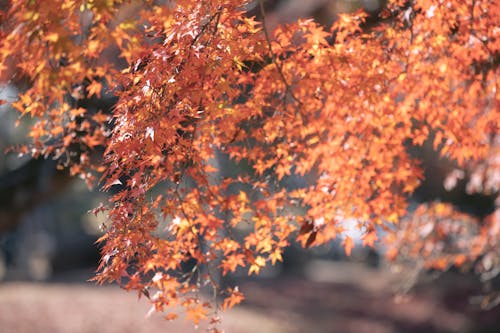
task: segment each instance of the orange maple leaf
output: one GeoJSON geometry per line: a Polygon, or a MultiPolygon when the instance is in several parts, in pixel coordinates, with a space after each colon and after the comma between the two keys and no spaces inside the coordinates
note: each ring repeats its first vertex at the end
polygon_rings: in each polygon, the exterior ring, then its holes
{"type": "Polygon", "coordinates": [[[342,246],[343,244],[347,256],[350,256],[353,248],[355,246],[353,241],[351,237],[349,236],[345,236],[343,243],[342,241],[342,246]]]}

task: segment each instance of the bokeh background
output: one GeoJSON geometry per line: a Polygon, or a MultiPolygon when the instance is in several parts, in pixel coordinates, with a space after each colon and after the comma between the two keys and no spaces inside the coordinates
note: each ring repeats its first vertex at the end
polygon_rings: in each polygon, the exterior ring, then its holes
{"type": "MultiPolygon", "coordinates": [[[[164,321],[161,314],[151,313],[147,302],[134,293],[128,293],[114,285],[97,286],[90,282],[99,260],[99,250],[95,242],[101,233],[100,226],[104,221],[104,216],[87,213],[106,199],[106,193],[88,190],[82,181],[70,178],[65,170],[58,170],[54,161],[21,158],[5,149],[24,142],[29,121],[25,119],[16,127],[17,116],[7,105],[0,106],[0,150],[6,154],[0,154],[0,333],[32,332],[194,332],[203,330],[182,318],[173,322],[164,321]]],[[[431,332],[500,333],[500,306],[486,311],[479,308],[477,296],[483,293],[483,286],[473,274],[453,272],[442,274],[418,271],[409,267],[391,265],[383,260],[384,248],[368,249],[357,246],[351,258],[345,258],[338,242],[305,251],[295,244],[286,252],[284,263],[265,270],[260,277],[248,277],[241,273],[227,278],[227,283],[236,284],[246,297],[243,304],[221,315],[226,332],[357,332],[362,333],[431,332]]],[[[423,160],[427,179],[412,198],[414,202],[429,202],[437,199],[457,205],[464,211],[478,215],[485,214],[493,203],[493,198],[467,195],[465,186],[457,186],[452,192],[444,190],[443,181],[454,166],[452,162],[440,159],[428,144],[412,152],[423,160]]],[[[320,0],[266,0],[268,27],[306,17],[312,17],[326,25],[334,21],[338,13],[352,11],[362,6],[372,14],[382,9],[385,1],[369,0],[360,1],[320,0]]],[[[11,86],[0,87],[0,99],[14,99],[17,91],[11,86]]],[[[0,6],[6,6],[9,1],[0,1],[0,6]]]]}

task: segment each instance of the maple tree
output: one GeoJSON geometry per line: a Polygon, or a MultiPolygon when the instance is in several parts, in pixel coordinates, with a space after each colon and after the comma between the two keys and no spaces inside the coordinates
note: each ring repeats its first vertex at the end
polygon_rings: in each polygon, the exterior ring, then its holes
{"type": "MultiPolygon", "coordinates": [[[[457,168],[446,181],[450,188],[469,171],[471,175],[467,191],[497,195],[500,187],[498,85],[500,5],[495,1],[388,1],[375,25],[366,25],[367,13],[341,14],[331,27],[323,27],[309,18],[267,30],[262,0],[256,3],[260,8],[260,20],[247,14],[251,1],[218,0],[210,1],[181,0],[173,2],[102,0],[54,0],[50,6],[40,0],[12,1],[0,17],[0,79],[19,88],[18,98],[10,104],[24,117],[34,118],[29,135],[32,143],[17,148],[22,154],[54,159],[92,186],[99,178],[103,189],[113,193],[109,203],[94,212],[106,211],[110,222],[102,238],[102,259],[96,279],[99,283],[115,281],[148,297],[158,311],[181,305],[194,323],[210,317],[216,322],[218,307],[228,308],[244,300],[238,287],[220,290],[215,276],[246,268],[249,274],[258,274],[264,266],[282,261],[283,251],[294,237],[306,247],[320,245],[343,235],[346,220],[357,221],[364,245],[372,246],[382,238],[389,244],[389,258],[407,256],[422,259],[426,267],[441,269],[469,264],[490,275],[499,267],[500,209],[480,219],[469,218],[447,203],[421,205],[414,214],[407,214],[408,199],[424,177],[420,163],[407,149],[429,142],[440,155],[456,162],[457,168]],[[228,155],[233,162],[250,166],[235,176],[222,176],[216,162],[218,154],[228,155]],[[225,298],[221,305],[201,302],[198,291],[207,284],[225,298]],[[112,99],[110,111],[86,106],[85,100],[112,99]],[[306,185],[291,189],[285,181],[290,177],[307,177],[306,185]]],[[[349,255],[355,240],[345,234],[342,243],[349,255]]]]}

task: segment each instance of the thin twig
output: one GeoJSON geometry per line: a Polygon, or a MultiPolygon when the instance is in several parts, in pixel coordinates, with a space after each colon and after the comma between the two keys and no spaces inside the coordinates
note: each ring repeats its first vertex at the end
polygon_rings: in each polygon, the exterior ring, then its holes
{"type": "Polygon", "coordinates": [[[286,91],[291,95],[293,99],[299,103],[299,106],[303,104],[294,94],[291,85],[287,81],[285,77],[281,66],[278,64],[276,56],[272,49],[272,45],[270,37],[267,29],[266,22],[266,18],[263,0],[259,0],[260,12],[262,16],[262,24],[265,37],[272,63],[274,64],[283,83],[284,83],[286,91]]]}

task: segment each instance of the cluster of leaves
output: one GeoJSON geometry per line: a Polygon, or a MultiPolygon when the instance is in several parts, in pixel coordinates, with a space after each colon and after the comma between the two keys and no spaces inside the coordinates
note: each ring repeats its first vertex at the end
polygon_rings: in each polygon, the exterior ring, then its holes
{"type": "MultiPolygon", "coordinates": [[[[12,1],[0,21],[0,78],[25,87],[12,107],[37,120],[30,133],[33,145],[21,148],[22,152],[61,159],[72,171],[91,182],[100,173],[104,189],[115,192],[107,209],[111,223],[103,238],[103,256],[96,281],[114,281],[145,294],[159,311],[181,304],[194,322],[207,318],[219,306],[199,301],[198,289],[207,284],[227,297],[221,307],[232,307],[244,298],[237,288],[219,291],[216,276],[245,268],[257,275],[266,264],[279,261],[295,230],[303,246],[319,245],[334,239],[344,231],[343,221],[355,219],[364,234],[362,243],[372,246],[379,237],[376,230],[385,230],[394,241],[393,257],[401,252],[429,260],[427,265],[442,268],[475,260],[498,247],[499,212],[492,214],[472,242],[459,242],[459,253],[438,255],[436,243],[466,227],[452,224],[450,208],[439,205],[419,208],[415,221],[393,227],[407,211],[407,199],[423,179],[419,163],[408,154],[407,144],[420,145],[433,133],[435,149],[464,169],[482,163],[478,173],[490,192],[497,193],[499,184],[498,141],[498,77],[500,5],[495,1],[389,1],[377,26],[367,30],[365,13],[344,14],[328,29],[306,19],[268,31],[263,23],[245,14],[249,1],[221,0],[204,1],[182,0],[160,5],[154,2],[55,0],[48,6],[41,0],[12,1]],[[216,159],[222,153],[252,169],[235,177],[219,177],[216,159]],[[116,97],[112,112],[83,107],[82,99],[116,97]],[[290,191],[282,181],[288,177],[307,175],[315,181],[290,191]],[[403,250],[410,240],[413,248],[403,250]]],[[[346,235],[343,245],[349,253],[354,241],[346,235]]],[[[469,223],[479,229],[479,221],[469,223]]]]}

